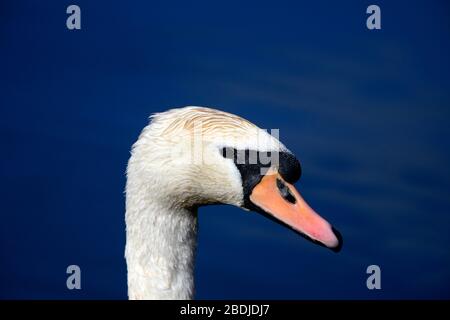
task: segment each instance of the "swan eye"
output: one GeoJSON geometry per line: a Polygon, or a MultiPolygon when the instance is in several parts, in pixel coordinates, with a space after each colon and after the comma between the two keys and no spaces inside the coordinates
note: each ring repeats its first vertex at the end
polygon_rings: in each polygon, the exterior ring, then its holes
{"type": "Polygon", "coordinates": [[[277,179],[277,181],[276,181],[278,189],[282,197],[287,201],[293,204],[297,203],[295,198],[292,194],[290,190],[286,185],[281,179],[277,179]]]}

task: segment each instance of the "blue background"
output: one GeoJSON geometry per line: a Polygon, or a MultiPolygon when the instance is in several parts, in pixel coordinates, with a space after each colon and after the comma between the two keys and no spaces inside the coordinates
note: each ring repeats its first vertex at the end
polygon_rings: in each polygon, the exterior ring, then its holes
{"type": "Polygon", "coordinates": [[[2,149],[0,171],[0,298],[87,298],[126,299],[124,200],[125,169],[130,149],[151,113],[185,105],[211,106],[241,115],[264,128],[279,128],[282,141],[301,159],[304,175],[297,185],[310,204],[340,230],[346,242],[339,255],[311,243],[259,215],[226,206],[201,207],[196,277],[198,298],[335,299],[450,298],[450,210],[449,41],[450,37],[449,4],[443,1],[376,1],[382,12],[382,30],[369,31],[366,27],[368,1],[217,2],[171,1],[114,2],[110,1],[0,1],[0,137],[2,149]],[[66,7],[74,2],[82,8],[82,30],[73,32],[66,28],[66,7]],[[76,264],[82,268],[82,290],[66,290],[66,266],[76,264]],[[382,269],[382,291],[366,289],[366,268],[375,263],[382,269]]]}

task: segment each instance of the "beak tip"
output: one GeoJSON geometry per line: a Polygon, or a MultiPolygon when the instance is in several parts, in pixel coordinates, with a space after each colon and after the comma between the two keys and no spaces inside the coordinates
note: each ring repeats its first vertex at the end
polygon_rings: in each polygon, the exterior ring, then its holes
{"type": "Polygon", "coordinates": [[[332,230],[338,241],[337,245],[335,247],[331,247],[330,249],[335,252],[338,253],[340,251],[341,251],[343,244],[343,238],[341,234],[338,230],[333,227],[332,226],[332,230]]]}

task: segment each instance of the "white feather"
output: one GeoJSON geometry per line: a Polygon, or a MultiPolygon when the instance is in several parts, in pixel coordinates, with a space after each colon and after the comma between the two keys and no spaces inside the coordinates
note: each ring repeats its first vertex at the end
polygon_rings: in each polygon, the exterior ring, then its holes
{"type": "Polygon", "coordinates": [[[194,292],[193,272],[197,227],[197,213],[195,208],[199,205],[210,203],[221,203],[241,206],[243,202],[243,192],[240,174],[232,160],[224,158],[221,153],[221,147],[267,151],[287,150],[278,140],[253,124],[235,115],[212,109],[199,107],[186,107],[152,115],[150,123],[142,132],[138,140],[133,146],[127,169],[126,202],[126,248],[125,253],[128,271],[128,294],[130,299],[192,299],[194,292]],[[202,153],[201,162],[195,157],[202,153]]]}

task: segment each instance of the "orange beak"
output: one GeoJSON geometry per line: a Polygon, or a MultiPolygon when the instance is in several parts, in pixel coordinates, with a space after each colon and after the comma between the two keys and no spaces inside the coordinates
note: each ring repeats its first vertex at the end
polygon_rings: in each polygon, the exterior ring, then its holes
{"type": "Polygon", "coordinates": [[[320,216],[307,204],[293,185],[286,182],[279,173],[270,170],[253,189],[250,197],[250,201],[261,209],[271,217],[293,229],[312,241],[327,247],[338,253],[342,246],[342,238],[338,231],[333,228],[327,221],[320,216]]]}

